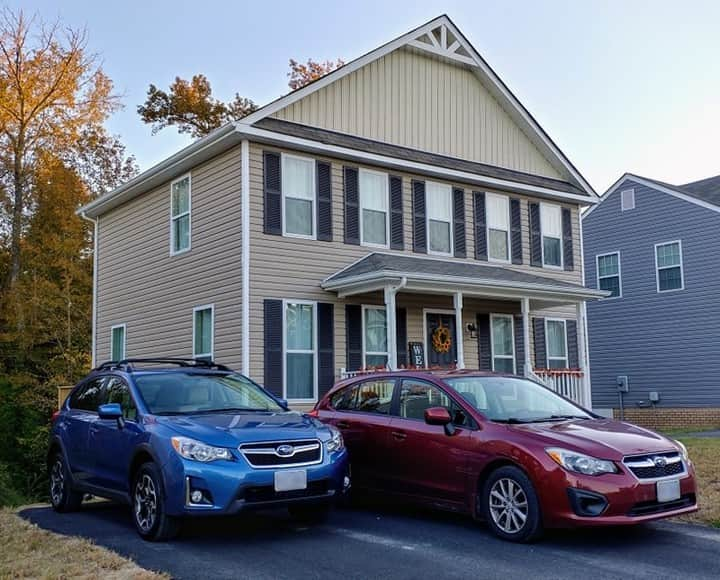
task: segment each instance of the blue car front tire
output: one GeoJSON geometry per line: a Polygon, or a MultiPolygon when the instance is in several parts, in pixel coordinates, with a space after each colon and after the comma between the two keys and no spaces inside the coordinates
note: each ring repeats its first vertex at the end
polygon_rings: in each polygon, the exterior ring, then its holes
{"type": "Polygon", "coordinates": [[[146,462],[138,469],[133,482],[131,501],[133,520],[140,536],[144,539],[150,541],[162,541],[171,539],[178,535],[180,528],[180,520],[176,517],[169,516],[166,511],[166,496],[160,471],[154,462],[146,462]]]}

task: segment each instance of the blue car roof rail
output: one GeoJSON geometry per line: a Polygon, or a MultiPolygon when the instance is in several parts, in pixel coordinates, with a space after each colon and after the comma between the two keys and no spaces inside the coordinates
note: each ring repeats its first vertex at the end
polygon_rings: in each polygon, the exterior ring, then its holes
{"type": "Polygon", "coordinates": [[[211,360],[202,360],[190,358],[129,358],[118,361],[108,361],[104,362],[95,368],[94,371],[113,370],[122,370],[128,372],[132,372],[138,370],[135,365],[140,364],[165,364],[174,365],[187,368],[194,368],[213,369],[223,371],[229,371],[233,370],[224,365],[216,363],[211,360]]]}

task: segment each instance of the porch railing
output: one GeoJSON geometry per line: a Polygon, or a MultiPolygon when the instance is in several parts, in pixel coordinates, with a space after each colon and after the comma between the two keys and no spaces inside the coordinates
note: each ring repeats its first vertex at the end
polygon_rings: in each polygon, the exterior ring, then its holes
{"type": "Polygon", "coordinates": [[[534,369],[533,373],[536,379],[543,383],[555,392],[572,400],[581,405],[586,405],[589,403],[585,399],[584,383],[583,379],[584,375],[583,371],[579,369],[534,369]]]}
{"type": "MultiPolygon", "coordinates": [[[[340,380],[361,376],[370,375],[377,373],[387,372],[389,369],[381,367],[375,367],[377,368],[372,368],[350,371],[345,368],[339,368],[339,378],[340,380]]],[[[404,367],[404,366],[397,369],[399,371],[429,371],[450,370],[454,370],[456,366],[444,367],[404,367]]]]}

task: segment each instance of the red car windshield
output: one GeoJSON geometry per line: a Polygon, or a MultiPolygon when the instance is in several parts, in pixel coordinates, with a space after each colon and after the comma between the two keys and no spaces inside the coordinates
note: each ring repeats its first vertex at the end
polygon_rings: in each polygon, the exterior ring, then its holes
{"type": "Polygon", "coordinates": [[[444,381],[453,388],[469,403],[489,419],[496,422],[517,423],[559,420],[571,418],[590,419],[589,415],[579,407],[534,382],[518,378],[491,376],[481,376],[471,377],[466,376],[455,378],[448,378],[444,381]]]}

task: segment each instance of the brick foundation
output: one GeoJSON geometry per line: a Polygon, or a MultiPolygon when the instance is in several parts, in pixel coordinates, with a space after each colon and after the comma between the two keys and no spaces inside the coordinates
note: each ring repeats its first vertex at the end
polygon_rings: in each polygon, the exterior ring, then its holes
{"type": "MultiPolygon", "coordinates": [[[[625,420],[647,428],[659,430],[677,430],[711,428],[720,428],[720,408],[626,408],[624,414],[625,420]]],[[[615,419],[619,419],[620,415],[619,409],[613,409],[615,419]]]]}

